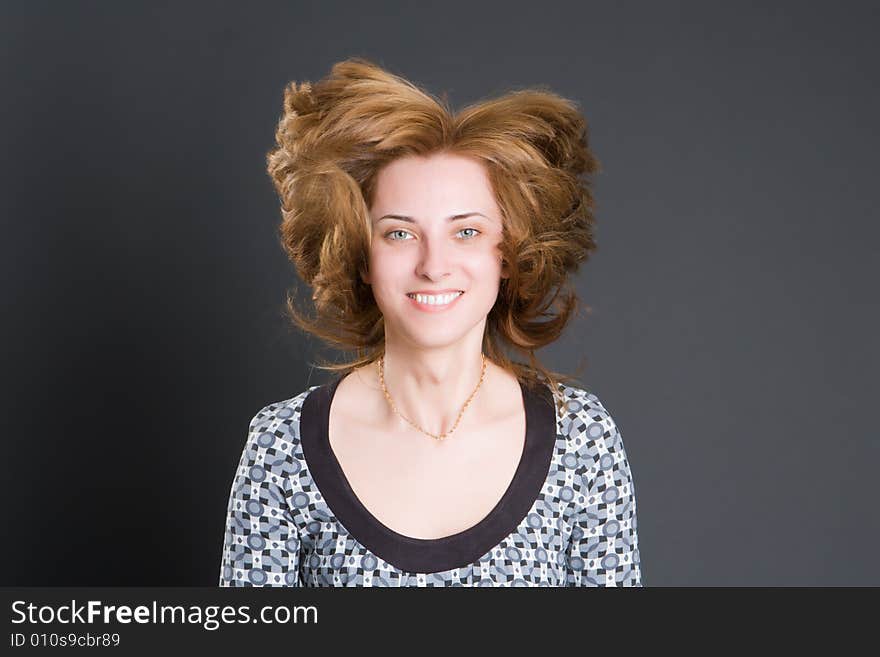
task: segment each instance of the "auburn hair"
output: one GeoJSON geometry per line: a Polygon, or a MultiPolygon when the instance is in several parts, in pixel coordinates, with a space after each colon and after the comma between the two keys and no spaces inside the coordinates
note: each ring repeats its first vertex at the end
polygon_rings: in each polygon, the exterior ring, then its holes
{"type": "Polygon", "coordinates": [[[569,277],[594,250],[594,203],[590,177],[600,166],[589,148],[587,123],[574,102],[543,88],[515,89],[501,96],[469,105],[455,114],[447,102],[360,56],[336,63],[328,76],[316,83],[291,81],[284,89],[283,111],[275,133],[276,145],[267,154],[267,169],[279,196],[281,207],[280,240],[301,279],[311,288],[315,317],[299,312],[295,295],[287,294],[286,312],[295,325],[332,346],[356,354],[343,362],[318,364],[320,369],[346,373],[379,359],[385,348],[384,322],[369,285],[361,281],[360,271],[367,271],[372,233],[370,215],[379,170],[399,156],[447,153],[472,157],[484,165],[503,219],[502,242],[498,245],[510,276],[501,279],[498,299],[488,314],[482,347],[487,358],[530,387],[548,383],[559,406],[565,402],[557,382],[578,383],[575,377],[545,369],[533,352],[557,340],[580,304],[569,277]],[[506,348],[528,357],[528,364],[506,356],[506,348]]]}

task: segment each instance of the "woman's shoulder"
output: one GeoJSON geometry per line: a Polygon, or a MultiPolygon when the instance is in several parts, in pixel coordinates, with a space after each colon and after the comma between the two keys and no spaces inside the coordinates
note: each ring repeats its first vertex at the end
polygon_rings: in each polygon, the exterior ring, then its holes
{"type": "Polygon", "coordinates": [[[566,408],[570,412],[578,412],[585,409],[592,410],[599,414],[608,414],[608,413],[598,395],[590,389],[582,387],[572,384],[568,384],[561,381],[557,383],[557,394],[564,399],[566,408]]]}
{"type": "Polygon", "coordinates": [[[598,461],[604,453],[624,451],[621,434],[616,422],[598,395],[592,390],[575,385],[558,382],[557,389],[559,397],[563,400],[559,419],[561,433],[565,436],[569,452],[576,452],[583,456],[589,456],[598,461]]]}
{"type": "Polygon", "coordinates": [[[294,396],[271,402],[262,406],[251,418],[248,426],[246,452],[284,458],[288,462],[301,458],[300,435],[300,419],[303,406],[309,394],[319,386],[311,386],[294,396]]]}
{"type": "Polygon", "coordinates": [[[298,419],[305,401],[309,394],[320,386],[314,385],[291,397],[272,402],[264,405],[253,415],[249,426],[252,431],[259,427],[276,429],[283,424],[289,425],[293,419],[298,419]]]}

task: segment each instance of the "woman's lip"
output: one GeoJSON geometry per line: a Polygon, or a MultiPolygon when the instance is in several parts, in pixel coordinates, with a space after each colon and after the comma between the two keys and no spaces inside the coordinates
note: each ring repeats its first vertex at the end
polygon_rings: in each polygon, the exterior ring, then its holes
{"type": "Polygon", "coordinates": [[[463,297],[464,292],[460,292],[453,300],[446,304],[440,305],[433,305],[420,303],[414,298],[406,295],[416,309],[425,312],[443,312],[452,308],[457,302],[459,298],[463,297]]]}

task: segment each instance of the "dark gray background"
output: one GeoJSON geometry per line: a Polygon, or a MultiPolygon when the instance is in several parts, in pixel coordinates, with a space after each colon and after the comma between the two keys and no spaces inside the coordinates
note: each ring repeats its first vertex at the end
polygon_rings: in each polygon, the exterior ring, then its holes
{"type": "Polygon", "coordinates": [[[877,468],[877,220],[878,12],[870,3],[440,3],[130,3],[4,2],[0,10],[2,157],[2,283],[4,500],[1,585],[216,585],[227,499],[250,419],[260,407],[327,380],[310,362],[333,353],[287,329],[282,313],[284,292],[299,282],[277,242],[278,205],[264,166],[288,80],[318,80],[340,59],[363,55],[451,100],[456,107],[515,88],[543,85],[578,102],[591,125],[592,145],[604,168],[596,180],[598,250],[576,278],[581,297],[592,309],[559,343],[538,353],[551,368],[565,370],[586,356],[585,380],[619,423],[634,474],[645,585],[880,585],[877,468]]]}

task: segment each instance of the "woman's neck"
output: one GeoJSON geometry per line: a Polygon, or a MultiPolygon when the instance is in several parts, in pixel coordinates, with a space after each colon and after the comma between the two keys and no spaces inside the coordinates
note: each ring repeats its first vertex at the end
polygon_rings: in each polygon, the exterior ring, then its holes
{"type": "Polygon", "coordinates": [[[382,363],[381,378],[378,360],[368,368],[368,375],[383,394],[390,398],[398,412],[394,411],[386,399],[386,420],[390,426],[408,427],[405,417],[426,432],[437,435],[446,433],[452,429],[461,414],[462,423],[466,415],[473,416],[479,414],[494,367],[487,359],[484,366],[482,352],[454,357],[444,357],[434,354],[416,357],[386,350],[382,363]],[[465,404],[470,398],[470,402],[462,414],[465,404]],[[381,385],[384,378],[384,391],[381,385]]]}

